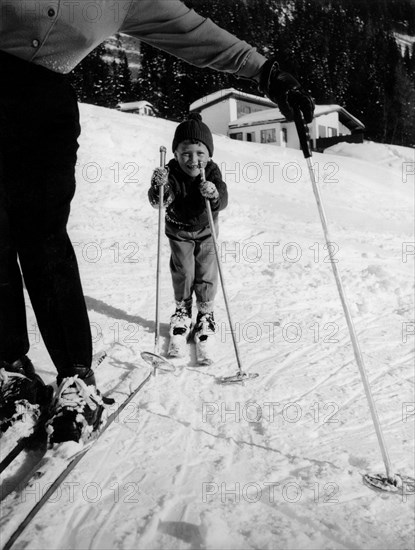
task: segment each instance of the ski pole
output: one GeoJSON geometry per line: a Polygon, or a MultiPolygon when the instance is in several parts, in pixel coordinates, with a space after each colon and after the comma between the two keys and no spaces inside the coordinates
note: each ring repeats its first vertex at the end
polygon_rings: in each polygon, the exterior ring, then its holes
{"type": "MultiPolygon", "coordinates": [[[[156,369],[158,368],[162,370],[171,372],[175,370],[174,365],[165,358],[161,356],[159,352],[160,342],[160,292],[161,270],[161,250],[162,240],[163,218],[164,181],[163,180],[159,186],[158,222],[157,254],[156,273],[156,300],[155,323],[154,353],[144,351],[140,354],[144,360],[153,367],[153,375],[156,376],[156,369]]],[[[165,168],[166,146],[160,146],[160,168],[165,168]]]]}
{"type": "MultiPolygon", "coordinates": [[[[308,128],[304,121],[301,111],[296,108],[294,119],[300,143],[301,149],[306,160],[323,230],[327,248],[329,252],[330,261],[344,313],[346,320],[352,344],[357,365],[359,369],[370,411],[386,470],[387,481],[396,487],[396,478],[393,472],[381,427],[375,404],[372,394],[363,359],[354,325],[340,276],[336,261],[334,258],[329,233],[327,220],[318,183],[315,176],[311,159],[312,156],[309,144],[308,128]]],[[[379,488],[379,483],[374,483],[373,477],[366,475],[365,479],[370,485],[374,485],[379,488]]]]}
{"type": "MultiPolygon", "coordinates": [[[[210,229],[214,246],[220,280],[227,314],[230,327],[233,344],[237,361],[238,371],[236,375],[219,379],[220,382],[238,382],[247,379],[255,378],[259,375],[255,373],[247,373],[242,370],[242,365],[231,315],[225,282],[218,249],[218,244],[215,230],[213,217],[209,198],[205,198],[205,203],[208,216],[209,224],[210,229]]],[[[199,166],[202,182],[206,182],[206,178],[205,169],[202,162],[199,160],[199,166]]]]}
{"type": "MultiPolygon", "coordinates": [[[[159,351],[160,325],[159,319],[160,317],[160,289],[161,267],[161,253],[162,237],[163,215],[164,180],[159,187],[158,223],[157,259],[156,276],[156,301],[155,324],[155,332],[154,353],[158,355],[159,351]]],[[[166,146],[160,146],[160,168],[165,168],[166,146]]]]}

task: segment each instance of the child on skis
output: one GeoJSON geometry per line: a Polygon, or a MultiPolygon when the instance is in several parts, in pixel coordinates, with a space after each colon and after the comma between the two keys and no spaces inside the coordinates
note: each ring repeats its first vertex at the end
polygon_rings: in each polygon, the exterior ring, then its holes
{"type": "MultiPolygon", "coordinates": [[[[211,131],[198,113],[191,113],[188,118],[177,127],[174,136],[172,146],[174,157],[165,168],[155,168],[148,194],[150,202],[155,208],[159,204],[159,185],[165,184],[163,202],[166,209],[166,223],[165,232],[169,240],[171,254],[170,265],[176,309],[170,320],[170,337],[180,335],[186,340],[192,328],[192,310],[193,292],[196,298],[197,316],[194,330],[196,338],[202,339],[213,336],[216,330],[214,318],[214,301],[218,284],[218,270],[205,199],[209,199],[216,233],[218,233],[218,213],[227,206],[228,198],[227,188],[219,168],[211,159],[214,149],[211,131]],[[206,181],[201,181],[200,164],[205,167],[206,181]]],[[[170,344],[169,351],[170,356],[180,355],[181,350],[170,344]]]]}

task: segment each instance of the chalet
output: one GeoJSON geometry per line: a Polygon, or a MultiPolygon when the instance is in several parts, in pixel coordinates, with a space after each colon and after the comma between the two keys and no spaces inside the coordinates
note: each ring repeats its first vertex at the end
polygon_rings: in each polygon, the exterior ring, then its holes
{"type": "MultiPolygon", "coordinates": [[[[232,89],[227,89],[209,95],[193,103],[190,107],[190,111],[196,111],[202,114],[203,119],[213,132],[226,135],[233,139],[263,143],[299,149],[300,147],[294,122],[288,122],[273,102],[265,98],[248,94],[232,89]]],[[[309,131],[313,149],[320,151],[340,141],[357,142],[363,142],[364,124],[340,105],[332,105],[317,105],[314,118],[309,127],[309,131]]]]}
{"type": "Polygon", "coordinates": [[[201,113],[203,120],[210,128],[214,133],[228,135],[229,131],[229,122],[238,119],[243,116],[276,107],[270,99],[246,93],[231,88],[217,91],[194,102],[190,106],[189,111],[201,113]]]}
{"type": "Polygon", "coordinates": [[[117,105],[117,109],[123,112],[139,114],[140,115],[156,116],[155,110],[151,103],[142,99],[141,101],[130,102],[126,103],[120,103],[117,105]]]}

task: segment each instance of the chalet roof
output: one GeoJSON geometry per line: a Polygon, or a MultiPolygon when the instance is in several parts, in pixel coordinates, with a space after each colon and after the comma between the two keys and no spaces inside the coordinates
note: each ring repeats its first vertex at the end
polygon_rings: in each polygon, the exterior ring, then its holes
{"type": "MultiPolygon", "coordinates": [[[[287,122],[287,121],[278,108],[272,108],[259,111],[245,115],[229,123],[229,128],[233,129],[261,124],[269,124],[277,122],[287,122]]],[[[315,112],[315,118],[334,112],[339,112],[339,121],[351,130],[364,130],[365,128],[364,124],[341,106],[334,104],[328,105],[316,105],[315,112]]]]}
{"type": "Polygon", "coordinates": [[[201,98],[192,103],[189,108],[189,112],[202,110],[206,107],[225,100],[229,98],[234,98],[260,105],[266,106],[270,108],[275,107],[275,103],[267,98],[243,92],[233,88],[219,90],[201,98]]]}

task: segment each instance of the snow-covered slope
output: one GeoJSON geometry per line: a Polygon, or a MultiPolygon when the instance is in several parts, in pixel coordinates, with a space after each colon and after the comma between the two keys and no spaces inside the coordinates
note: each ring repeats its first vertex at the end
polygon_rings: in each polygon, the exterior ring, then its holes
{"type": "MultiPolygon", "coordinates": [[[[413,497],[384,496],[364,486],[361,475],[367,472],[385,472],[330,266],[306,166],[299,151],[252,143],[240,143],[215,135],[215,157],[229,186],[230,205],[220,216],[220,253],[244,369],[260,376],[244,386],[222,386],[215,383],[215,376],[233,374],[237,368],[222,295],[218,294],[216,315],[219,326],[216,366],[196,369],[191,361],[170,375],[158,375],[143,389],[123,422],[116,423],[77,467],[54,502],[48,504],[16,544],[16,548],[247,549],[408,549],[413,547],[413,497]]],[[[413,188],[414,150],[365,142],[361,145],[342,144],[314,157],[333,242],[394,469],[413,477],[414,441],[413,188]]],[[[159,164],[159,147],[164,144],[170,152],[175,123],[82,105],[83,133],[80,142],[76,192],[69,231],[76,247],[97,350],[116,340],[138,357],[141,350],[153,350],[154,332],[157,213],[147,202],[147,191],[152,169],[159,164]]],[[[168,265],[168,242],[163,239],[162,320],[163,350],[173,298],[168,265]]],[[[46,378],[51,379],[54,371],[35,330],[31,355],[46,378]]]]}

